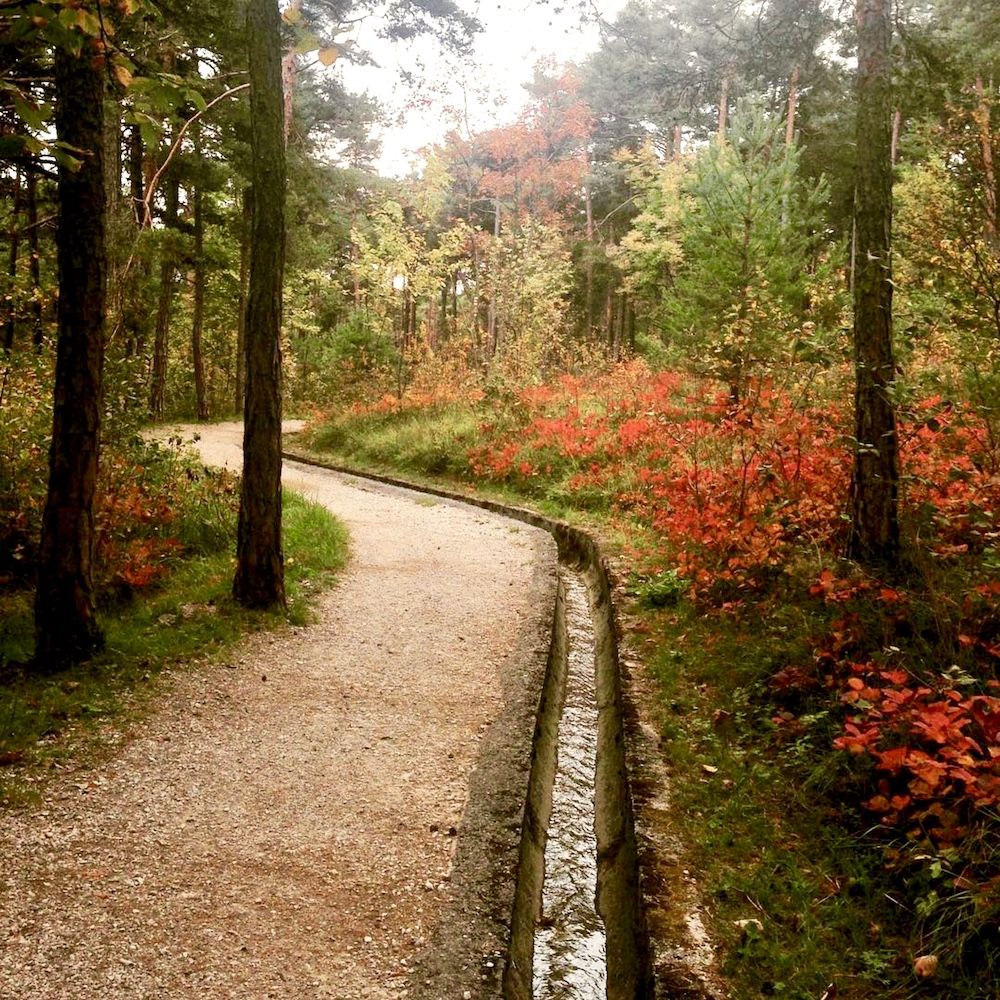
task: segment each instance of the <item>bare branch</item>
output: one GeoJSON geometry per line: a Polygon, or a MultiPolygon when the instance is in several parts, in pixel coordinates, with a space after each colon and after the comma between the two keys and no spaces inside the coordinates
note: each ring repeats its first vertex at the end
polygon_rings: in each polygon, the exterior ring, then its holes
{"type": "Polygon", "coordinates": [[[152,200],[158,185],[164,174],[178,151],[189,128],[215,106],[222,101],[242,91],[249,89],[250,83],[245,83],[224,92],[208,103],[205,108],[188,118],[181,127],[165,159],[149,183],[143,203],[143,227],[150,227],[152,219],[152,200]]]}

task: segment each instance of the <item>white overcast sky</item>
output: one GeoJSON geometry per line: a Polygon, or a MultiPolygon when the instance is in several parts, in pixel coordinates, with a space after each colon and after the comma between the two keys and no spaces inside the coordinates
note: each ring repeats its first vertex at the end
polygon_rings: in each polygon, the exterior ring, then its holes
{"type": "Polygon", "coordinates": [[[357,43],[372,52],[380,67],[357,67],[344,60],[336,64],[350,90],[367,90],[388,108],[391,122],[382,135],[383,153],[379,166],[384,174],[404,175],[420,148],[441,140],[451,127],[464,131],[463,108],[467,108],[469,123],[474,131],[513,120],[526,98],[523,84],[531,80],[534,66],[542,58],[554,57],[558,65],[577,60],[598,47],[599,31],[593,15],[598,14],[610,20],[623,5],[625,0],[586,0],[582,11],[580,0],[464,0],[463,6],[484,25],[471,60],[466,63],[442,54],[436,41],[428,39],[391,45],[376,38],[374,23],[361,24],[353,35],[357,43]],[[419,69],[422,80],[416,88],[403,83],[402,73],[419,69]]]}

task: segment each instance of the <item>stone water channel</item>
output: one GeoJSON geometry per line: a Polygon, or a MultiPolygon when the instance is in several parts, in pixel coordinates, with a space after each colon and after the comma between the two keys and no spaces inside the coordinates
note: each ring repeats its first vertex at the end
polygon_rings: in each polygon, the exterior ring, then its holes
{"type": "MultiPolygon", "coordinates": [[[[528,510],[384,476],[366,476],[377,481],[477,506],[550,531],[558,546],[560,567],[549,662],[538,710],[510,932],[510,944],[502,986],[503,1000],[643,1000],[654,996],[651,961],[639,885],[638,859],[626,763],[623,702],[609,574],[596,541],[583,531],[528,510]]],[[[305,457],[291,452],[285,456],[300,461],[305,457]]],[[[353,469],[325,466],[356,475],[353,469]]]]}
{"type": "Polygon", "coordinates": [[[595,802],[598,726],[594,629],[586,584],[581,575],[563,567],[559,575],[565,608],[565,667],[563,703],[558,727],[557,756],[545,850],[541,918],[535,930],[533,986],[535,1000],[598,1000],[607,996],[607,939],[603,920],[597,910],[597,850],[595,802]]]}
{"type": "Polygon", "coordinates": [[[641,1000],[654,995],[639,883],[637,851],[626,768],[622,698],[609,578],[596,544],[589,536],[561,523],[549,526],[560,548],[560,571],[549,664],[539,706],[503,995],[508,1000],[641,1000]]]}

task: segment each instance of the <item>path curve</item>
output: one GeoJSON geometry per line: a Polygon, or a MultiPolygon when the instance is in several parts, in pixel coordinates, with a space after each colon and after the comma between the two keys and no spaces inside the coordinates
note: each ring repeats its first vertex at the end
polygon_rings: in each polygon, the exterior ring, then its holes
{"type": "MultiPolygon", "coordinates": [[[[315,625],[248,639],[226,663],[175,674],[163,705],[109,759],[93,770],[74,769],[50,784],[42,807],[4,815],[0,843],[0,998],[106,998],[481,998],[498,996],[534,716],[547,648],[555,580],[556,549],[546,533],[476,509],[285,462],[284,483],[329,506],[351,529],[353,558],[339,585],[320,599],[315,625]]],[[[206,463],[238,465],[241,426],[232,424],[197,428],[206,463]]]]}

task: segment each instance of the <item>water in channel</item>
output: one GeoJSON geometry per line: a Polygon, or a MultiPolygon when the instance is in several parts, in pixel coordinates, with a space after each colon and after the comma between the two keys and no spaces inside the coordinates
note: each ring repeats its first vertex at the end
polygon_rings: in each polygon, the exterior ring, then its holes
{"type": "Polygon", "coordinates": [[[594,628],[586,585],[580,575],[562,570],[568,639],[565,701],[558,732],[558,756],[544,860],[545,869],[542,898],[542,918],[535,933],[533,981],[534,1000],[602,1000],[607,996],[606,937],[603,921],[596,911],[597,859],[594,799],[598,725],[596,692],[594,628]]]}

